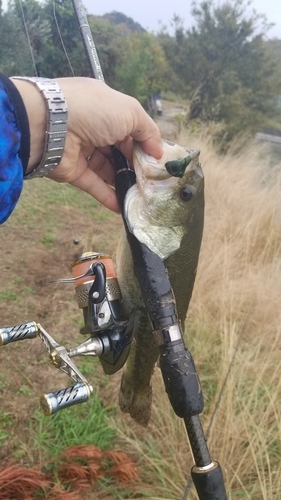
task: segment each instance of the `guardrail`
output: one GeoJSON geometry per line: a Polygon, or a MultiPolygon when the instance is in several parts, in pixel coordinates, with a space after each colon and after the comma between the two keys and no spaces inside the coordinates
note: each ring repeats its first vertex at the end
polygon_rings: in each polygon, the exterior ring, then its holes
{"type": "Polygon", "coordinates": [[[262,133],[257,133],[255,137],[258,140],[267,141],[269,142],[281,144],[281,136],[274,135],[262,133]]]}

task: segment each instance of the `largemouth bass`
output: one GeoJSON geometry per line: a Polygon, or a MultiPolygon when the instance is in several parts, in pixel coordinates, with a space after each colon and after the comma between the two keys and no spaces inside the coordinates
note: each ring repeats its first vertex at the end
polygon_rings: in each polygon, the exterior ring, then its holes
{"type": "MultiPolygon", "coordinates": [[[[136,184],[130,188],[126,196],[124,210],[129,229],[135,236],[151,250],[161,257],[167,269],[174,293],[179,317],[183,328],[194,285],[202,237],[204,218],[204,176],[198,159],[199,151],[185,148],[163,141],[164,153],[161,159],[157,160],[145,154],[136,143],[134,150],[134,166],[136,174],[136,184]]],[[[123,308],[127,319],[133,314],[137,314],[137,323],[129,355],[122,376],[119,399],[120,408],[140,424],[146,426],[150,420],[152,396],[151,378],[159,353],[152,331],[152,325],[145,310],[139,286],[133,272],[133,265],[130,249],[124,232],[117,253],[117,274],[123,300],[123,308]]]]}

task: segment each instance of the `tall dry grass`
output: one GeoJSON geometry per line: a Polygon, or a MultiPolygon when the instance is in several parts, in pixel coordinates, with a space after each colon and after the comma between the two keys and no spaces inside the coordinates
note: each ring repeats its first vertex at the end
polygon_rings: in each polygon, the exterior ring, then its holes
{"type": "MultiPolygon", "coordinates": [[[[205,408],[202,421],[206,431],[214,415],[208,441],[212,458],[219,461],[223,468],[229,499],[276,500],[281,499],[281,247],[281,169],[269,167],[266,153],[254,145],[235,156],[230,152],[223,158],[217,155],[210,142],[200,139],[189,138],[182,133],[178,139],[179,144],[201,147],[201,158],[206,180],[206,206],[205,227],[197,279],[186,324],[186,340],[195,360],[205,396],[205,408]],[[215,409],[219,394],[230,366],[230,370],[219,406],[215,409]]],[[[197,499],[193,488],[185,496],[184,491],[193,462],[181,420],[174,416],[163,391],[162,377],[157,368],[154,378],[154,403],[152,421],[145,432],[123,416],[117,422],[122,447],[135,452],[142,465],[142,483],[136,486],[133,498],[197,499]]]]}
{"type": "MultiPolygon", "coordinates": [[[[266,152],[253,147],[243,150],[239,156],[230,151],[225,157],[218,157],[210,142],[202,138],[187,137],[183,134],[177,139],[180,144],[201,148],[201,158],[206,180],[206,211],[204,235],[196,283],[186,323],[186,342],[194,357],[203,388],[205,408],[201,418],[206,432],[211,422],[218,397],[230,365],[231,369],[219,406],[215,414],[208,441],[212,459],[221,462],[230,500],[281,500],[281,380],[281,204],[280,197],[281,169],[270,167],[266,152]]],[[[32,193],[23,194],[18,211],[3,227],[2,250],[3,291],[17,291],[24,300],[16,301],[2,300],[2,315],[20,322],[22,318],[38,320],[58,340],[64,337],[71,346],[76,343],[80,317],[71,288],[48,288],[42,293],[42,282],[69,275],[69,263],[74,259],[70,235],[83,234],[97,216],[91,212],[92,201],[70,189],[67,200],[71,210],[71,223],[62,235],[60,226],[53,223],[65,217],[65,201],[57,185],[43,181],[44,196],[32,186],[32,193]],[[23,275],[22,258],[26,244],[38,263],[38,270],[21,284],[17,279],[23,275]],[[42,243],[49,227],[56,238],[52,251],[42,243]],[[27,286],[35,287],[40,297],[27,294],[27,286]],[[19,253],[9,253],[10,247],[14,251],[20,244],[19,253]]],[[[120,449],[136,459],[141,470],[141,480],[132,487],[116,487],[110,482],[88,497],[103,500],[134,498],[178,500],[195,500],[197,496],[193,489],[184,495],[193,462],[182,421],[174,415],[164,391],[160,370],[156,369],[153,381],[154,399],[152,419],[147,429],[140,428],[130,418],[116,410],[111,417],[110,407],[117,402],[120,373],[106,381],[102,374],[99,393],[106,405],[106,396],[109,403],[108,417],[114,427],[118,429],[120,449]]],[[[33,454],[27,422],[32,414],[35,396],[58,376],[44,364],[40,369],[34,361],[34,355],[43,357],[41,346],[34,341],[33,345],[10,346],[8,357],[3,350],[2,361],[2,412],[14,413],[13,428],[19,437],[16,446],[15,437],[11,436],[10,453],[22,453],[23,447],[27,449],[25,459],[33,454]],[[32,381],[30,388],[34,393],[27,404],[27,396],[14,390],[20,375],[24,381],[32,381]],[[10,372],[3,370],[3,365],[12,367],[10,372]]],[[[95,230],[102,238],[102,250],[113,252],[119,232],[117,219],[108,219],[95,230]]],[[[99,387],[98,368],[92,383],[99,387]]]]}

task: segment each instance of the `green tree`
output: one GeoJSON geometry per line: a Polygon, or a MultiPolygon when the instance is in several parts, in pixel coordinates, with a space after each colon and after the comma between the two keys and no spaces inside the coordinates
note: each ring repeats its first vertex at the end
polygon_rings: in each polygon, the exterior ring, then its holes
{"type": "Polygon", "coordinates": [[[116,88],[116,72],[125,55],[122,51],[122,43],[125,36],[129,36],[127,30],[123,30],[123,26],[112,24],[106,17],[97,17],[89,15],[89,23],[95,42],[102,69],[106,83],[116,88]]]}
{"type": "Polygon", "coordinates": [[[245,14],[245,4],[243,0],[227,1],[217,6],[214,0],[206,0],[198,4],[193,4],[192,14],[195,20],[195,25],[191,30],[185,31],[179,18],[175,18],[175,34],[171,42],[166,33],[162,33],[159,38],[177,76],[181,79],[183,91],[190,101],[189,120],[200,119],[204,121],[219,122],[224,125],[221,129],[225,139],[229,140],[241,130],[247,128],[253,131],[263,121],[265,116],[270,116],[273,112],[273,99],[277,92],[277,80],[275,59],[269,54],[263,35],[269,27],[266,22],[264,16],[253,13],[247,18],[245,14]]]}
{"type": "Polygon", "coordinates": [[[113,25],[117,25],[123,29],[128,33],[131,32],[131,33],[136,31],[140,32],[144,32],[147,30],[144,30],[140,24],[136,22],[131,18],[122,13],[116,11],[112,11],[111,13],[106,14],[102,16],[102,18],[107,20],[113,25]]]}
{"type": "Polygon", "coordinates": [[[51,26],[49,20],[46,18],[44,10],[41,4],[36,0],[23,0],[25,1],[14,0],[15,12],[17,15],[19,20],[22,24],[22,32],[24,32],[29,47],[30,57],[33,61],[34,69],[35,72],[39,72],[39,68],[44,64],[44,48],[50,44],[51,36],[51,26]]]}
{"type": "MultiPolygon", "coordinates": [[[[32,74],[36,72],[41,76],[57,77],[74,75],[79,76],[91,76],[91,71],[85,53],[76,17],[71,0],[46,0],[43,4],[36,0],[14,0],[9,3],[7,12],[0,14],[0,69],[8,74],[32,74]]],[[[107,83],[113,84],[116,66],[121,56],[118,50],[118,39],[125,36],[121,27],[111,25],[108,20],[89,16],[89,23],[94,34],[95,42],[107,83]]]]}
{"type": "Polygon", "coordinates": [[[124,92],[136,98],[145,106],[146,106],[150,97],[169,87],[169,67],[166,60],[164,52],[156,38],[152,34],[146,33],[138,33],[125,37],[120,45],[120,49],[123,56],[122,61],[116,72],[116,86],[124,92]]]}
{"type": "Polygon", "coordinates": [[[43,61],[40,65],[39,71],[42,76],[47,75],[53,78],[58,77],[75,75],[78,76],[90,76],[90,69],[86,57],[81,38],[78,24],[72,4],[71,0],[46,0],[43,6],[44,15],[51,29],[50,43],[46,43],[42,48],[42,57],[43,61]]]}
{"type": "Polygon", "coordinates": [[[34,72],[26,37],[22,28],[22,24],[13,6],[11,7],[5,12],[1,11],[0,18],[0,71],[9,75],[7,76],[25,74],[33,74],[34,72]]]}

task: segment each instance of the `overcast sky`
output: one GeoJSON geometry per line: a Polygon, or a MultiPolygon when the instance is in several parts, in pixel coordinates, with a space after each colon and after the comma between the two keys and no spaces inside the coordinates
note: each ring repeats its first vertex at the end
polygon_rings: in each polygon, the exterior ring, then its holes
{"type": "MultiPolygon", "coordinates": [[[[192,24],[192,18],[190,14],[192,0],[141,0],[137,1],[133,0],[84,0],[84,4],[90,14],[102,15],[110,12],[114,10],[121,12],[132,18],[139,23],[145,28],[151,31],[158,31],[160,20],[164,25],[169,26],[174,14],[177,14],[185,20],[185,26],[189,28],[192,24]]],[[[250,9],[254,9],[259,13],[266,14],[268,21],[276,25],[268,32],[269,38],[277,37],[281,39],[281,0],[253,0],[250,9]]]]}
{"type": "MultiPolygon", "coordinates": [[[[169,26],[174,14],[178,14],[185,22],[185,27],[189,28],[192,24],[192,18],[190,13],[191,9],[192,0],[99,0],[82,0],[89,13],[99,15],[111,12],[115,10],[123,13],[142,25],[147,30],[157,32],[159,29],[159,20],[164,25],[169,26]]],[[[270,38],[276,37],[281,39],[281,0],[250,0],[251,4],[248,10],[250,13],[254,8],[258,13],[267,15],[267,20],[276,25],[267,33],[270,38]]],[[[6,7],[8,0],[2,0],[4,9],[6,7]]],[[[217,3],[221,2],[224,0],[218,0],[217,3]]]]}

